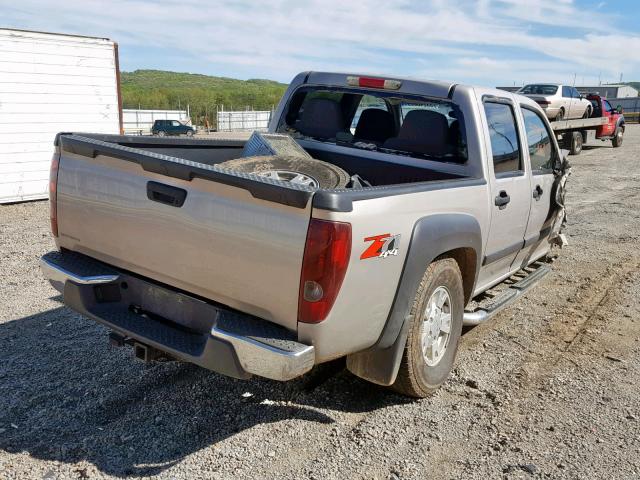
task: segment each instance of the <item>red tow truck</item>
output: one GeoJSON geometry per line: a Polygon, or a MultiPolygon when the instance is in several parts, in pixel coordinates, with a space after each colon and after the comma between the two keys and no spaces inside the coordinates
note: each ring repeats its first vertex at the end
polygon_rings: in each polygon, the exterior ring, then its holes
{"type": "Polygon", "coordinates": [[[551,126],[555,132],[561,147],[569,150],[571,155],[578,155],[582,150],[584,144],[597,140],[604,141],[611,141],[614,148],[620,147],[623,141],[625,126],[625,121],[621,107],[614,108],[606,98],[596,94],[589,94],[585,97],[590,101],[593,107],[591,118],[551,122],[551,126]]]}

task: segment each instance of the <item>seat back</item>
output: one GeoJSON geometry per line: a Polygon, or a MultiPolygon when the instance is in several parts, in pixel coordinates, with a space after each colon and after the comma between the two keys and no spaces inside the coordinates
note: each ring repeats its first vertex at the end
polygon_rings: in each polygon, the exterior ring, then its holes
{"type": "Polygon", "coordinates": [[[375,108],[369,108],[362,111],[355,130],[354,137],[354,141],[367,141],[382,144],[394,134],[395,130],[393,115],[387,111],[375,108]]]}
{"type": "Polygon", "coordinates": [[[305,105],[299,121],[296,125],[296,129],[303,135],[325,139],[335,138],[337,132],[344,131],[344,117],[340,106],[337,102],[324,98],[316,98],[308,101],[305,105]]]}
{"type": "Polygon", "coordinates": [[[382,147],[386,148],[436,156],[443,155],[451,151],[449,140],[449,125],[445,116],[441,113],[430,110],[412,110],[407,114],[401,127],[398,136],[385,141],[382,147]]]}

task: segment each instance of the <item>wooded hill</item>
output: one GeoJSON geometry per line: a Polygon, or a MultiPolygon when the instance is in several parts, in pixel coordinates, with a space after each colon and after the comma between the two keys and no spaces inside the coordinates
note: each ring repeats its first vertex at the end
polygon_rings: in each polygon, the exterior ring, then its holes
{"type": "Polygon", "coordinates": [[[197,74],[183,73],[155,70],[138,70],[131,72],[121,72],[121,88],[124,108],[161,109],[186,109],[188,104],[194,123],[203,124],[205,114],[209,119],[210,124],[214,125],[216,108],[220,108],[224,105],[224,110],[245,110],[246,108],[258,110],[270,110],[277,105],[287,86],[288,85],[269,80],[257,79],[241,80],[197,74]]]}

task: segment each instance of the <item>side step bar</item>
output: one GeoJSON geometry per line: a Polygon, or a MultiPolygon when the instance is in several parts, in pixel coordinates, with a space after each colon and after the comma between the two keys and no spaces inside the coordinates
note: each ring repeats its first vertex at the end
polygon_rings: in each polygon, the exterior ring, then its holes
{"type": "Polygon", "coordinates": [[[532,271],[522,270],[513,275],[522,279],[507,288],[495,297],[483,302],[473,311],[465,311],[463,317],[463,325],[468,326],[475,326],[488,320],[505,308],[514,302],[525,293],[532,288],[551,271],[550,266],[539,263],[532,267],[536,269],[532,271]]]}

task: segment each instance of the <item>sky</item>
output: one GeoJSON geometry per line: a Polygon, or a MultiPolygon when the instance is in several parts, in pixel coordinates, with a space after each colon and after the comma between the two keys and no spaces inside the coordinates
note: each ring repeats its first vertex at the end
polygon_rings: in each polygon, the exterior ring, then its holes
{"type": "Polygon", "coordinates": [[[640,81],[640,0],[423,0],[309,0],[273,0],[263,2],[244,0],[210,1],[198,0],[161,1],[141,0],[66,0],[59,2],[28,0],[0,0],[0,26],[14,28],[107,37],[119,43],[121,70],[157,69],[240,78],[265,78],[287,82],[300,71],[313,70],[385,74],[390,76],[424,78],[489,86],[506,86],[545,81],[581,85],[617,82],[623,74],[623,81],[640,81]]]}

